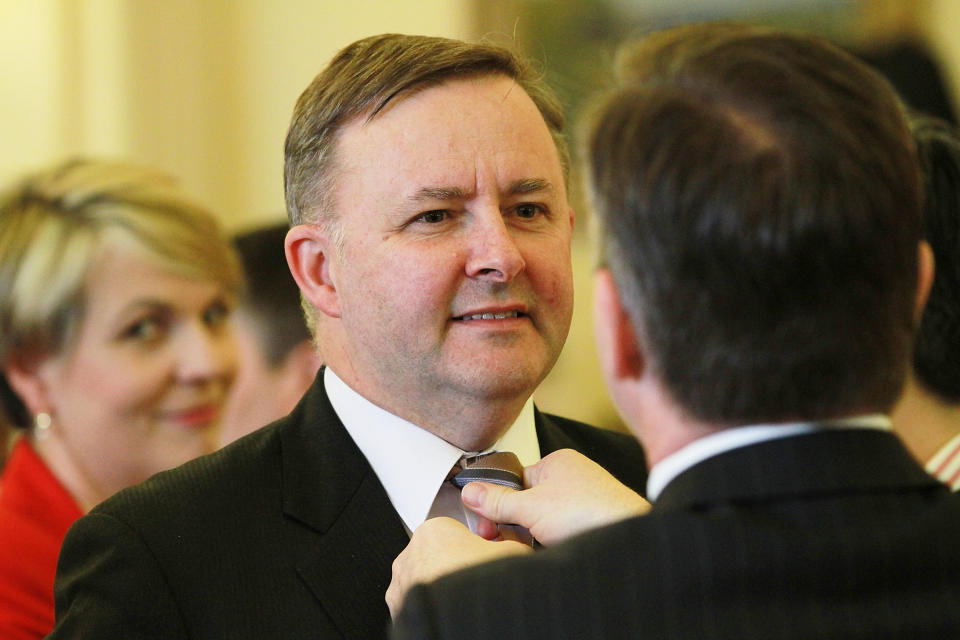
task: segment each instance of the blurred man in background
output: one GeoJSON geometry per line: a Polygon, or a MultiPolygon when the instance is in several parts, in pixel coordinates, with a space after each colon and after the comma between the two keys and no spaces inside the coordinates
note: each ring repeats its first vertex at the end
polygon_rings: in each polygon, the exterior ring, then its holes
{"type": "Polygon", "coordinates": [[[923,315],[905,391],[893,416],[895,428],[910,450],[928,471],[954,490],[960,489],[960,135],[955,126],[934,118],[914,115],[911,124],[924,177],[925,193],[924,225],[926,238],[934,253],[935,276],[923,315]]]}
{"type": "Polygon", "coordinates": [[[238,305],[233,316],[238,353],[238,371],[222,423],[222,443],[226,444],[289,413],[313,382],[321,363],[305,322],[298,288],[289,271],[284,254],[284,240],[289,226],[284,223],[245,232],[234,238],[240,256],[247,284],[245,294],[238,305]]]}
{"type": "Polygon", "coordinates": [[[360,39],[337,54],[298,99],[286,143],[287,262],[307,304],[309,322],[326,366],[292,414],[220,451],[116,496],[76,524],[67,537],[59,566],[56,637],[217,638],[375,638],[387,635],[389,612],[384,599],[393,560],[409,541],[409,532],[434,515],[466,518],[452,477],[480,454],[513,452],[526,465],[561,447],[579,450],[640,491],[647,476],[641,448],[633,438],[537,411],[531,395],[556,362],[569,330],[573,300],[570,245],[575,217],[567,199],[567,161],[562,110],[538,74],[513,52],[496,46],[429,37],[388,34],[360,39]]]}

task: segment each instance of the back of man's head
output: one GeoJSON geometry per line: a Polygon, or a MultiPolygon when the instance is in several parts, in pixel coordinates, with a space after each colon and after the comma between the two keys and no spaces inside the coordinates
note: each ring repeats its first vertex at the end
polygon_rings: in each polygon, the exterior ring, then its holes
{"type": "Polygon", "coordinates": [[[622,84],[599,104],[589,126],[585,153],[607,258],[650,365],[676,403],[694,419],[725,425],[834,417],[888,410],[898,397],[912,343],[920,224],[918,171],[901,105],[889,85],[863,64],[818,38],[755,27],[717,24],[685,26],[652,35],[622,59],[622,84]]]}

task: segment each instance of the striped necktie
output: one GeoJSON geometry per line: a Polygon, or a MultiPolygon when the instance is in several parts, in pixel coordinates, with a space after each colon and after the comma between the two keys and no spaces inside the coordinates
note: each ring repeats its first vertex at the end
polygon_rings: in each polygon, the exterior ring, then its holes
{"type": "MultiPolygon", "coordinates": [[[[428,517],[446,516],[455,518],[475,532],[478,516],[462,505],[459,493],[463,486],[474,481],[483,481],[519,490],[523,490],[523,467],[516,455],[511,452],[498,451],[472,456],[464,456],[454,465],[440,489],[431,509],[428,517]]],[[[501,535],[505,539],[517,540],[532,545],[532,538],[526,529],[518,525],[500,525],[501,535]]]]}

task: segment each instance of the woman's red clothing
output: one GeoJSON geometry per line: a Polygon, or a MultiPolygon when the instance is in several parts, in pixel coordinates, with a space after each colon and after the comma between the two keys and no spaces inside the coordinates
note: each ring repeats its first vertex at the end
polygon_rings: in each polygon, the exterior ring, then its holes
{"type": "Polygon", "coordinates": [[[52,630],[54,622],[53,586],[58,553],[69,526],[82,515],[81,508],[39,457],[25,438],[21,438],[15,445],[0,477],[0,638],[7,640],[32,640],[42,638],[52,630]]]}

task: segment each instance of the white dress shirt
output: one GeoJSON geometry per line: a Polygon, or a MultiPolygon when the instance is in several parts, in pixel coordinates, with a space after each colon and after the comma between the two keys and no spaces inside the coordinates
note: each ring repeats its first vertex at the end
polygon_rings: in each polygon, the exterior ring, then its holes
{"type": "Polygon", "coordinates": [[[861,428],[891,430],[891,421],[886,415],[875,414],[825,422],[785,423],[743,426],[725,429],[700,438],[664,458],[650,470],[647,483],[647,499],[653,503],[667,485],[684,471],[709,458],[734,449],[766,441],[814,432],[819,429],[830,428],[846,429],[861,428]]]}
{"type": "MultiPolygon", "coordinates": [[[[329,367],[324,370],[324,385],[332,405],[342,423],[373,469],[409,532],[415,530],[426,518],[439,489],[454,464],[463,456],[481,452],[465,452],[428,431],[393,414],[372,403],[346,384],[329,367]]],[[[501,450],[514,452],[525,467],[540,460],[539,446],[536,434],[533,399],[529,398],[514,423],[494,445],[485,451],[501,450]]]]}

